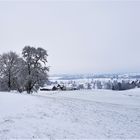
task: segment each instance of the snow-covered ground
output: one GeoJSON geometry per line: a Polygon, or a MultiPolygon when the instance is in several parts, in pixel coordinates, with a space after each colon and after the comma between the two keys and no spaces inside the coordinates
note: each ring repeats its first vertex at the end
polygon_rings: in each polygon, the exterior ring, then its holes
{"type": "Polygon", "coordinates": [[[31,95],[14,93],[0,92],[0,139],[30,139],[34,138],[47,139],[61,139],[65,138],[72,139],[97,139],[101,138],[104,139],[108,138],[115,139],[113,138],[124,139],[140,139],[140,89],[132,89],[134,90],[122,91],[96,90],[67,91],[45,92],[40,92],[36,94],[31,95]]]}

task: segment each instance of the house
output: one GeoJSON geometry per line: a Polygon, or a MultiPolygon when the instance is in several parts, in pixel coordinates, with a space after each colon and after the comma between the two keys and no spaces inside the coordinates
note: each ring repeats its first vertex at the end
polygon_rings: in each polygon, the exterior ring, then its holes
{"type": "Polygon", "coordinates": [[[54,87],[54,85],[51,85],[47,86],[40,88],[40,91],[52,91],[52,90],[54,87]]]}

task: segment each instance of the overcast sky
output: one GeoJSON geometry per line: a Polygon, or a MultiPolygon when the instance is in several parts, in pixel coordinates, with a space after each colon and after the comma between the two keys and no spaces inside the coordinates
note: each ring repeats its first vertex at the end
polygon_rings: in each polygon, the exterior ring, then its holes
{"type": "Polygon", "coordinates": [[[104,1],[99,2],[95,1],[83,2],[78,1],[76,2],[71,1],[67,2],[62,1],[56,2],[24,2],[0,2],[0,53],[6,52],[11,50],[19,53],[25,45],[29,45],[37,47],[42,47],[47,50],[49,55],[48,59],[50,68],[50,73],[100,73],[133,72],[140,72],[140,1],[109,1],[104,1]]]}

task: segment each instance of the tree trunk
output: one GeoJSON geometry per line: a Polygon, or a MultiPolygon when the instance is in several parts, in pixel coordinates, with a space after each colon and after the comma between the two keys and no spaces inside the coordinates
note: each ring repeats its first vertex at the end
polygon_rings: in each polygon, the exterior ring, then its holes
{"type": "Polygon", "coordinates": [[[10,92],[11,89],[11,74],[9,69],[8,81],[8,88],[10,92]]]}

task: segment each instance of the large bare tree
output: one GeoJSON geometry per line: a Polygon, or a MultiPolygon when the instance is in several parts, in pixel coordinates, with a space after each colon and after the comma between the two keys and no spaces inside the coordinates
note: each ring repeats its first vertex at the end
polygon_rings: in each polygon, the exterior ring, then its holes
{"type": "Polygon", "coordinates": [[[34,91],[37,91],[39,87],[44,85],[46,82],[48,78],[47,71],[48,73],[49,69],[47,65],[46,66],[47,62],[47,58],[48,56],[47,51],[42,48],[36,48],[29,46],[25,46],[23,49],[22,53],[23,57],[23,58],[25,62],[24,70],[23,71],[25,79],[25,91],[26,89],[27,93],[30,93],[34,91]]]}

